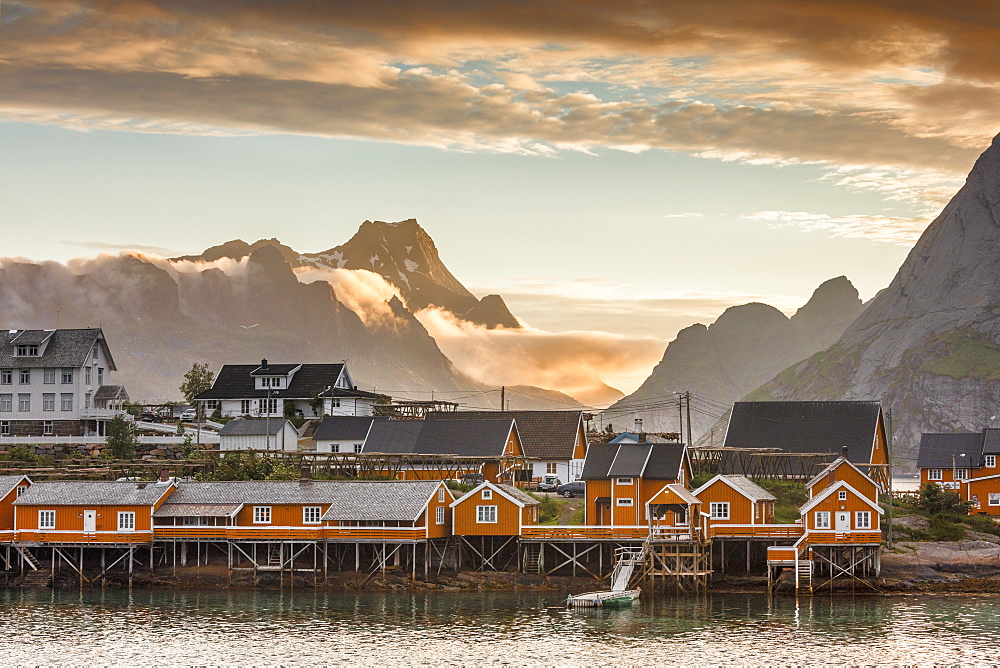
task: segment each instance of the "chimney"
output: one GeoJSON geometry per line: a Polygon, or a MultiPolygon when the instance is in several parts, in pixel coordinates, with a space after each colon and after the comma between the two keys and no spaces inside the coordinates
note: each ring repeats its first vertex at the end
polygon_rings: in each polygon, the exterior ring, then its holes
{"type": "Polygon", "coordinates": [[[300,482],[312,482],[311,470],[310,466],[303,465],[300,470],[300,482]]]}
{"type": "Polygon", "coordinates": [[[844,445],[843,447],[842,445],[842,451],[841,456],[845,459],[849,458],[848,457],[848,446],[844,445]]]}
{"type": "Polygon", "coordinates": [[[647,441],[647,437],[646,433],[643,432],[638,435],[638,442],[641,443],[646,443],[647,441]]]}
{"type": "Polygon", "coordinates": [[[167,468],[161,468],[159,478],[160,483],[167,483],[169,480],[169,473],[167,468]]]}
{"type": "Polygon", "coordinates": [[[266,368],[268,365],[268,360],[265,358],[264,357],[261,361],[261,366],[262,368],[266,368]]]}
{"type": "Polygon", "coordinates": [[[143,489],[147,486],[147,482],[138,482],[136,485],[136,489],[143,489]]]}

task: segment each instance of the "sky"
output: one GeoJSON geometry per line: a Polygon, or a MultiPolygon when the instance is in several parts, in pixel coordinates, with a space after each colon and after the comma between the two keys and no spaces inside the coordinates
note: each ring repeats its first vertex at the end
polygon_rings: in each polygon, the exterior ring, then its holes
{"type": "Polygon", "coordinates": [[[162,1],[2,1],[0,8],[0,213],[4,256],[57,261],[131,249],[164,256],[194,253],[227,240],[276,237],[301,252],[323,251],[346,241],[362,221],[416,218],[434,239],[445,265],[477,295],[500,293],[521,320],[540,332],[604,332],[645,342],[648,353],[610,379],[626,392],[640,382],[678,328],[712,320],[730,305],[762,300],[792,314],[822,281],[845,274],[867,300],[888,283],[917,237],[959,187],[976,157],[1000,129],[1000,8],[995,2],[659,1],[438,2],[162,1]]]}

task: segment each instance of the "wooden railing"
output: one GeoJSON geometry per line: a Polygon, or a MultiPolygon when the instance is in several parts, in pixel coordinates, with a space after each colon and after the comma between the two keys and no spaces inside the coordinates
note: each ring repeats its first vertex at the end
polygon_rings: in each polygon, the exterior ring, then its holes
{"type": "Polygon", "coordinates": [[[224,526],[180,526],[166,525],[166,526],[154,526],[154,535],[155,539],[210,539],[225,540],[227,537],[226,530],[232,527],[224,526]]]}
{"type": "Polygon", "coordinates": [[[318,541],[316,540],[371,541],[421,540],[426,538],[426,529],[422,527],[355,527],[351,526],[315,527],[245,527],[223,526],[156,526],[155,535],[157,539],[260,540],[318,541]]]}
{"type": "Polygon", "coordinates": [[[402,540],[424,540],[427,536],[425,527],[344,527],[325,527],[323,531],[323,537],[328,540],[390,542],[402,540]]]}
{"type": "Polygon", "coordinates": [[[799,537],[805,532],[801,524],[761,524],[753,525],[720,523],[709,525],[709,536],[713,538],[765,538],[794,539],[799,537]]]}
{"type": "Polygon", "coordinates": [[[29,530],[17,530],[15,538],[16,542],[72,543],[103,543],[126,544],[148,543],[152,541],[152,533],[148,531],[128,532],[116,532],[88,533],[72,531],[53,532],[29,530]]]}
{"type": "Polygon", "coordinates": [[[14,537],[14,530],[4,530],[0,532],[0,542],[7,543],[13,541],[14,537]]]}
{"type": "Polygon", "coordinates": [[[882,535],[880,531],[851,532],[821,531],[822,532],[810,531],[810,543],[814,545],[835,544],[876,544],[882,542],[882,535]]]}
{"type": "Polygon", "coordinates": [[[572,525],[538,525],[522,527],[521,537],[527,538],[557,540],[562,539],[568,540],[583,539],[605,540],[624,539],[646,539],[649,535],[649,526],[618,526],[614,527],[606,526],[572,525]]]}
{"type": "Polygon", "coordinates": [[[772,546],[767,548],[767,563],[786,563],[790,564],[795,562],[798,557],[798,548],[791,546],[772,546]]]}

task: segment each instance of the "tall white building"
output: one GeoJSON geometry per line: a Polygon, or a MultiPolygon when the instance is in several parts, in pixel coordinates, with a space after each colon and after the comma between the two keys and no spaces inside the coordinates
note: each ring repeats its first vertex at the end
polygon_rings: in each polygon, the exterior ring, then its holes
{"type": "Polygon", "coordinates": [[[65,436],[104,435],[106,423],[122,411],[129,398],[123,387],[109,383],[116,366],[102,330],[98,328],[86,329],[0,330],[0,436],[65,436]]]}

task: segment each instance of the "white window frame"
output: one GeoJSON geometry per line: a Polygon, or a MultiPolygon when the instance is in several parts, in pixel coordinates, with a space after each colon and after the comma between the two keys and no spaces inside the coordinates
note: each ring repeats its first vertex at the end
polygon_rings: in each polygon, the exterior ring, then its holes
{"type": "Polygon", "coordinates": [[[13,394],[6,393],[4,394],[0,394],[0,412],[13,412],[13,394]]]}
{"type": "Polygon", "coordinates": [[[17,493],[16,495],[18,499],[28,488],[26,485],[19,485],[17,488],[17,493]]]}
{"type": "Polygon", "coordinates": [[[488,488],[484,488],[481,492],[481,498],[484,500],[492,500],[492,490],[488,488]]]}
{"type": "Polygon", "coordinates": [[[710,519],[717,520],[730,520],[730,502],[710,502],[710,519]]]}
{"type": "Polygon", "coordinates": [[[616,478],[616,485],[633,485],[633,478],[629,477],[623,478],[616,478]]]}
{"type": "Polygon", "coordinates": [[[43,373],[43,384],[55,384],[56,380],[55,368],[44,368],[43,373]]]}
{"type": "Polygon", "coordinates": [[[442,503],[445,502],[446,496],[445,490],[442,486],[438,491],[438,503],[442,503]]]}
{"type": "Polygon", "coordinates": [[[133,511],[119,511],[117,514],[117,524],[119,532],[135,532],[135,525],[136,513],[133,511]]]}
{"type": "Polygon", "coordinates": [[[61,384],[72,384],[74,381],[74,372],[73,374],[74,369],[70,368],[62,368],[61,373],[61,384]]]}
{"type": "Polygon", "coordinates": [[[359,444],[354,444],[354,453],[359,454],[357,453],[362,453],[364,444],[362,443],[357,443],[359,444]]]}
{"type": "Polygon", "coordinates": [[[989,493],[988,498],[988,506],[1000,506],[1000,493],[989,493]]]}
{"type": "Polygon", "coordinates": [[[954,472],[955,472],[955,480],[967,480],[969,476],[969,469],[965,468],[956,468],[954,472]]]}
{"type": "Polygon", "coordinates": [[[996,468],[996,455],[984,455],[984,468],[996,468]]]}
{"type": "Polygon", "coordinates": [[[9,368],[0,369],[0,384],[5,385],[12,385],[12,378],[13,370],[9,368]]]}
{"type": "Polygon", "coordinates": [[[0,435],[10,435],[11,431],[11,424],[9,420],[0,421],[0,435]]]}
{"type": "Polygon", "coordinates": [[[38,510],[38,530],[55,530],[56,526],[56,510],[38,510]]]}
{"type": "Polygon", "coordinates": [[[19,369],[19,385],[31,385],[31,373],[30,369],[19,369]]]}
{"type": "Polygon", "coordinates": [[[330,452],[333,453],[339,453],[340,451],[340,444],[338,443],[332,443],[330,452]]]}
{"type": "Polygon", "coordinates": [[[445,522],[445,506],[438,506],[435,510],[435,523],[438,525],[443,525],[445,522]]]}
{"type": "Polygon", "coordinates": [[[271,519],[272,515],[271,513],[272,507],[270,506],[253,506],[253,524],[271,524],[271,519]]]}
{"type": "Polygon", "coordinates": [[[943,479],[943,470],[940,468],[932,468],[928,470],[928,481],[939,481],[943,479]]]}
{"type": "Polygon", "coordinates": [[[73,411],[73,393],[61,393],[60,400],[60,411],[73,411]]]}
{"type": "Polygon", "coordinates": [[[91,383],[92,377],[92,371],[91,367],[85,367],[85,379],[84,383],[87,385],[93,384],[91,383]]]}
{"type": "Polygon", "coordinates": [[[338,398],[334,398],[332,399],[331,400],[331,408],[340,408],[341,406],[341,400],[338,398]]]}
{"type": "Polygon", "coordinates": [[[831,513],[828,511],[816,511],[814,514],[814,523],[816,529],[831,529],[831,513]]]}
{"type": "Polygon", "coordinates": [[[55,411],[55,393],[43,393],[42,397],[43,399],[42,403],[43,405],[42,407],[43,411],[55,411]]]}
{"type": "Polygon", "coordinates": [[[634,502],[632,498],[616,498],[616,505],[622,507],[630,507],[634,506],[634,502]]]}
{"type": "Polygon", "coordinates": [[[838,500],[842,501],[846,501],[847,499],[847,491],[845,490],[842,490],[838,491],[838,500]]]}
{"type": "Polygon", "coordinates": [[[250,399],[241,399],[240,415],[252,415],[253,412],[252,407],[253,401],[250,399]]]}
{"type": "Polygon", "coordinates": [[[31,393],[18,393],[18,412],[30,412],[31,409],[30,404],[31,393]]]}
{"type": "Polygon", "coordinates": [[[476,513],[476,523],[497,523],[498,521],[497,505],[478,505],[476,513]]]}
{"type": "Polygon", "coordinates": [[[54,422],[51,420],[44,420],[43,423],[43,435],[48,436],[54,435],[54,422]]]}
{"type": "Polygon", "coordinates": [[[855,511],[855,528],[859,530],[865,529],[869,530],[872,528],[871,519],[871,511],[855,511]]]}
{"type": "Polygon", "coordinates": [[[558,475],[558,462],[546,462],[546,475],[558,475]]]}
{"type": "Polygon", "coordinates": [[[305,506],[302,508],[303,516],[303,524],[320,524],[322,515],[322,506],[305,506]]]}

